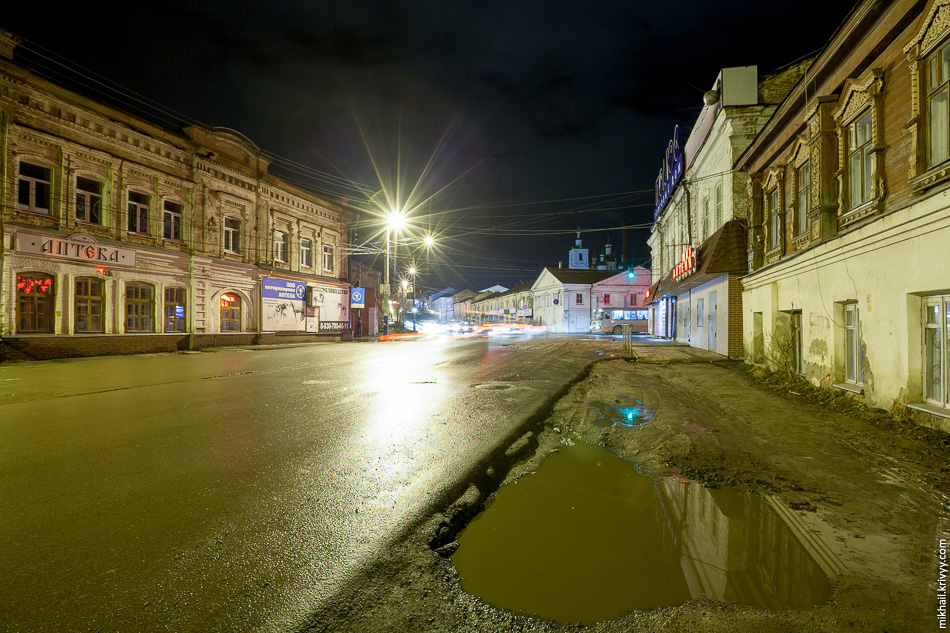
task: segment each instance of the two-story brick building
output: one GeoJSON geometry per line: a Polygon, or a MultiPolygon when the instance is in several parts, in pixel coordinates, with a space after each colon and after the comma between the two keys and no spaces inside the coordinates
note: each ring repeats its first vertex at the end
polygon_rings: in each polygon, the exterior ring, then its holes
{"type": "Polygon", "coordinates": [[[30,358],[168,350],[272,340],[279,333],[305,337],[321,330],[346,328],[348,304],[347,260],[345,253],[351,214],[345,207],[268,174],[269,156],[236,131],[194,124],[182,130],[169,130],[62,87],[15,62],[16,36],[0,31],[0,169],[2,173],[0,312],[3,357],[30,358]]]}
{"type": "Polygon", "coordinates": [[[797,372],[816,385],[833,386],[858,393],[872,406],[888,408],[899,402],[945,417],[950,416],[950,367],[947,350],[950,342],[950,75],[950,0],[867,2],[856,7],[736,166],[748,174],[746,198],[750,210],[749,273],[743,280],[744,344],[747,360],[797,372]]]}

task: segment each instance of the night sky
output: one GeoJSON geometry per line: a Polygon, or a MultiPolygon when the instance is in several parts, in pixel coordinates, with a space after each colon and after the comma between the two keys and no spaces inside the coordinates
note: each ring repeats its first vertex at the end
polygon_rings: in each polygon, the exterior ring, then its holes
{"type": "MultiPolygon", "coordinates": [[[[387,199],[410,212],[412,241],[430,231],[438,240],[426,263],[423,249],[411,245],[400,251],[397,265],[401,270],[415,257],[426,274],[416,282],[420,288],[507,286],[534,279],[542,267],[565,263],[577,229],[594,256],[609,239],[619,255],[623,219],[633,227],[628,234],[628,257],[634,264],[649,265],[647,240],[654,202],[653,184],[674,125],[690,126],[722,67],[757,65],[762,76],[823,48],[855,3],[848,0],[751,1],[675,0],[662,2],[481,0],[475,2],[350,0],[342,1],[200,2],[72,3],[54,10],[23,2],[3,9],[0,25],[27,39],[20,51],[23,61],[42,66],[47,75],[173,128],[194,120],[239,131],[275,158],[271,171],[328,197],[347,197],[355,208],[374,208],[387,199]]],[[[380,245],[378,217],[363,212],[358,237],[367,252],[380,245]]]]}

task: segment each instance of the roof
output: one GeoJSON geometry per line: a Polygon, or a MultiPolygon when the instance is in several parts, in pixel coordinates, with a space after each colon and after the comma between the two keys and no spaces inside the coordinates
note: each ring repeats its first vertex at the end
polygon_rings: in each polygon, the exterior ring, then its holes
{"type": "Polygon", "coordinates": [[[549,267],[545,269],[560,282],[566,284],[592,284],[618,274],[618,271],[589,270],[581,269],[555,268],[549,267]]]}

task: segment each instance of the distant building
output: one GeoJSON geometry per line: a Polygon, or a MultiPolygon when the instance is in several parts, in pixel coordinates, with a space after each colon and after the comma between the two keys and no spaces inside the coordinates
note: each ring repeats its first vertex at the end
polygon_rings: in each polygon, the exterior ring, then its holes
{"type": "Polygon", "coordinates": [[[589,250],[583,247],[579,231],[575,241],[575,246],[569,251],[569,263],[568,267],[571,269],[590,269],[589,250]]]}

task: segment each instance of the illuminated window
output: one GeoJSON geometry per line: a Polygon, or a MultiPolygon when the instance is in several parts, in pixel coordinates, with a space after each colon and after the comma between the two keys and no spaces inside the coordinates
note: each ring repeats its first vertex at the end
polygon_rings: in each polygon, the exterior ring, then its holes
{"type": "Polygon", "coordinates": [[[950,408],[950,351],[950,296],[928,298],[924,303],[923,372],[924,399],[943,408],[950,408]]]}
{"type": "Polygon", "coordinates": [[[235,294],[227,293],[220,296],[220,330],[223,332],[241,332],[241,298],[235,294]]]}
{"type": "Polygon", "coordinates": [[[286,262],[287,252],[287,234],[280,231],[274,231],[274,259],[278,262],[286,262]]]}
{"type": "Polygon", "coordinates": [[[90,333],[103,332],[103,324],[104,284],[102,280],[95,278],[76,278],[75,283],[75,332],[80,333],[90,333]]]}
{"type": "Polygon", "coordinates": [[[53,332],[54,282],[52,275],[41,273],[24,273],[17,275],[17,323],[19,332],[42,332],[49,333],[53,332]]]}
{"type": "Polygon", "coordinates": [[[928,137],[929,145],[928,166],[934,166],[950,159],[950,43],[939,49],[929,60],[927,65],[929,78],[928,87],[928,137]]]}
{"type": "Polygon", "coordinates": [[[75,213],[75,219],[79,221],[94,224],[101,224],[102,192],[102,184],[98,181],[87,178],[77,177],[76,182],[75,213]]]}
{"type": "Polygon", "coordinates": [[[43,166],[22,162],[19,165],[18,192],[18,209],[38,213],[49,214],[51,206],[51,190],[52,170],[43,166]]]}
{"type": "Polygon", "coordinates": [[[849,164],[848,171],[850,199],[850,207],[855,208],[871,200],[873,159],[871,155],[872,143],[872,113],[869,111],[849,126],[849,164]]]}
{"type": "Polygon", "coordinates": [[[604,305],[610,305],[610,294],[605,294],[604,293],[603,298],[604,305]]]}
{"type": "Polygon", "coordinates": [[[128,283],[125,288],[126,294],[125,304],[126,318],[126,332],[154,332],[154,286],[142,283],[128,283]]]}
{"type": "Polygon", "coordinates": [[[148,234],[149,206],[150,199],[148,195],[130,191],[128,195],[128,231],[141,234],[148,234]]]}
{"type": "Polygon", "coordinates": [[[578,306],[579,305],[583,304],[583,294],[581,293],[576,293],[576,297],[575,302],[578,306]]]}
{"type": "Polygon", "coordinates": [[[808,214],[810,207],[810,164],[807,162],[796,170],[797,184],[796,228],[796,234],[802,234],[808,230],[808,214]]]}
{"type": "Polygon", "coordinates": [[[224,219],[224,228],[223,235],[225,252],[233,254],[240,254],[240,221],[229,218],[224,219]]]}
{"type": "Polygon", "coordinates": [[[332,246],[324,243],[323,250],[323,267],[325,272],[334,272],[334,250],[332,246]]]}
{"type": "Polygon", "coordinates": [[[163,235],[164,239],[174,241],[181,241],[182,237],[181,229],[182,221],[182,205],[171,201],[164,201],[163,224],[163,235]]]}
{"type": "Polygon", "coordinates": [[[302,239],[300,249],[300,265],[304,267],[312,268],[313,264],[313,258],[312,241],[308,239],[302,239]]]}
{"type": "Polygon", "coordinates": [[[185,332],[185,301],[186,294],[184,288],[166,288],[164,294],[164,326],[165,332],[185,332]]]}

